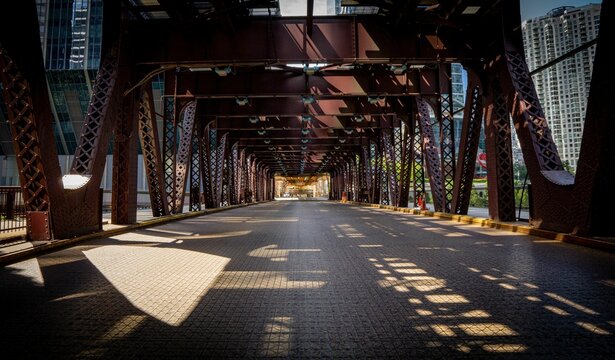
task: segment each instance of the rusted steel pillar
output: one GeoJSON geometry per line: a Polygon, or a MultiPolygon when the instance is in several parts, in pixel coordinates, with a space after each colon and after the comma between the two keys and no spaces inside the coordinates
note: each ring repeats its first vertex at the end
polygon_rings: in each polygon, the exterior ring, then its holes
{"type": "MultiPolygon", "coordinates": [[[[39,85],[45,84],[44,73],[40,73],[36,67],[28,69],[28,61],[23,61],[26,67],[23,71],[31,71],[25,74],[18,66],[16,62],[20,60],[19,52],[9,57],[10,48],[4,48],[4,44],[0,42],[0,79],[2,83],[4,101],[7,107],[8,123],[12,134],[13,142],[20,178],[20,183],[27,215],[26,219],[29,240],[52,240],[51,217],[50,213],[52,196],[56,195],[54,201],[62,201],[62,185],[60,180],[59,165],[57,158],[51,125],[51,113],[48,102],[38,101],[40,108],[49,110],[47,117],[43,114],[39,117],[35,111],[36,97],[47,96],[47,88],[39,85]],[[55,155],[55,159],[43,156],[48,150],[55,155]],[[35,86],[30,86],[31,81],[35,86]]],[[[42,54],[39,65],[42,70],[42,54]]],[[[40,48],[40,44],[32,44],[36,46],[40,48]]],[[[2,24],[2,18],[0,18],[0,27],[2,24]]],[[[32,62],[38,62],[36,57],[32,62]]]]}
{"type": "Polygon", "coordinates": [[[373,183],[372,188],[372,200],[374,204],[381,204],[381,183],[382,163],[381,159],[379,142],[377,137],[377,139],[372,139],[370,143],[370,160],[372,164],[373,183]]]}
{"type": "Polygon", "coordinates": [[[192,138],[190,168],[190,176],[189,180],[190,186],[190,211],[201,211],[201,171],[200,167],[201,163],[201,133],[202,133],[200,123],[194,123],[194,132],[192,138]]]}
{"type": "Polygon", "coordinates": [[[439,124],[440,136],[440,158],[442,174],[443,198],[443,211],[451,213],[451,204],[453,196],[453,184],[455,176],[455,150],[454,127],[453,106],[451,75],[451,64],[441,64],[439,67],[439,89],[440,95],[437,102],[436,111],[439,124]]]}
{"type": "Polygon", "coordinates": [[[444,211],[445,198],[442,175],[440,165],[440,157],[436,146],[429,114],[429,106],[426,100],[422,98],[417,98],[416,101],[418,110],[420,130],[422,135],[422,140],[425,156],[429,180],[433,201],[435,211],[444,211]]]}
{"type": "Polygon", "coordinates": [[[164,179],[164,185],[166,201],[168,208],[167,213],[172,214],[176,212],[175,192],[175,187],[177,138],[177,123],[176,100],[174,96],[176,90],[177,74],[168,70],[165,74],[165,96],[163,99],[163,153],[164,179]]]}
{"type": "Polygon", "coordinates": [[[479,142],[483,111],[482,100],[482,92],[477,79],[470,74],[467,90],[462,131],[460,140],[459,151],[459,156],[455,176],[452,206],[452,211],[456,214],[467,214],[469,206],[471,192],[475,170],[475,165],[479,142]]]}
{"type": "Polygon", "coordinates": [[[408,207],[412,164],[412,147],[411,134],[406,123],[402,121],[401,126],[396,133],[396,142],[400,145],[396,146],[396,151],[399,163],[397,166],[399,172],[398,191],[398,197],[395,206],[402,207],[408,207]]]}
{"type": "Polygon", "coordinates": [[[487,97],[485,124],[487,163],[487,173],[489,204],[489,214],[490,218],[501,221],[515,221],[515,212],[514,189],[512,158],[510,119],[505,99],[497,79],[492,79],[487,97]]]}
{"type": "Polygon", "coordinates": [[[120,106],[120,115],[116,121],[114,132],[113,157],[112,191],[111,208],[111,222],[114,224],[132,224],[136,222],[137,208],[137,138],[135,108],[137,100],[134,93],[129,93],[123,100],[120,106]]]}
{"type": "Polygon", "coordinates": [[[164,185],[162,161],[161,154],[158,142],[158,134],[156,121],[155,117],[151,83],[147,83],[141,87],[138,117],[139,131],[145,171],[148,184],[148,189],[153,216],[158,217],[168,214],[168,208],[164,185]]]}
{"type": "Polygon", "coordinates": [[[396,206],[397,194],[397,182],[398,180],[396,170],[396,155],[394,150],[393,130],[391,129],[381,129],[381,137],[383,153],[383,160],[385,167],[383,179],[384,177],[387,190],[387,196],[383,203],[396,206]]]}
{"type": "Polygon", "coordinates": [[[417,114],[410,119],[413,126],[411,128],[411,138],[412,143],[411,147],[412,151],[412,173],[414,197],[414,206],[417,207],[418,205],[419,196],[425,200],[426,189],[425,188],[424,163],[424,147],[419,122],[420,116],[417,114]]]}

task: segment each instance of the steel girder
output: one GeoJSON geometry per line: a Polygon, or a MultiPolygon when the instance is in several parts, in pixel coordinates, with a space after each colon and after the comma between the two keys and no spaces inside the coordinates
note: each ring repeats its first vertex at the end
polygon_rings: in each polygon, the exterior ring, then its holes
{"type": "Polygon", "coordinates": [[[489,203],[489,216],[499,221],[515,221],[514,181],[513,175],[510,120],[506,102],[498,81],[494,79],[490,86],[490,90],[487,102],[487,108],[485,120],[485,128],[487,155],[487,172],[489,203]]]}
{"type": "Polygon", "coordinates": [[[442,174],[443,198],[443,211],[450,213],[452,200],[455,174],[455,149],[454,128],[453,105],[451,77],[451,67],[449,63],[445,65],[440,65],[440,96],[437,102],[436,112],[439,124],[440,136],[440,157],[442,174]]]}
{"type": "Polygon", "coordinates": [[[418,111],[420,129],[422,136],[423,149],[426,156],[426,162],[429,180],[433,201],[435,211],[444,211],[445,199],[442,174],[440,166],[440,155],[437,149],[430,119],[429,106],[428,102],[420,97],[416,99],[418,111]]]}
{"type": "Polygon", "coordinates": [[[194,132],[192,138],[190,168],[190,211],[201,211],[201,160],[201,145],[202,141],[200,136],[201,132],[201,124],[199,123],[194,124],[194,132]]]}
{"type": "MultiPolygon", "coordinates": [[[[89,178],[84,185],[78,188],[65,187],[63,182],[54,141],[52,126],[52,116],[46,84],[44,63],[39,41],[38,20],[36,9],[32,1],[3,3],[0,13],[0,23],[3,45],[12,51],[26,70],[27,78],[18,82],[34,84],[31,89],[31,106],[25,107],[28,92],[24,91],[21,95],[26,98],[8,98],[7,105],[18,99],[17,108],[27,120],[36,130],[38,141],[27,144],[27,148],[16,142],[15,147],[18,158],[23,150],[38,151],[37,156],[32,153],[25,154],[30,162],[27,166],[36,168],[43,172],[46,182],[45,191],[41,186],[35,196],[49,196],[49,212],[31,212],[28,217],[28,223],[31,239],[49,240],[52,236],[57,239],[66,238],[100,230],[102,223],[102,193],[99,187],[103,173],[107,150],[121,88],[125,85],[126,77],[118,75],[120,59],[126,66],[126,52],[119,46],[110,46],[111,41],[120,44],[119,9],[114,2],[104,2],[105,17],[103,31],[105,35],[102,48],[103,58],[100,70],[94,85],[94,94],[90,103],[86,123],[75,158],[73,174],[77,173],[89,178]],[[14,24],[13,19],[5,18],[21,13],[22,30],[16,32],[7,30],[4,25],[14,24]],[[37,117],[41,121],[37,121],[28,111],[36,111],[37,117]]],[[[25,197],[32,188],[27,182],[35,178],[28,179],[22,173],[21,180],[25,197]]],[[[25,134],[33,135],[35,130],[23,128],[14,135],[26,130],[25,134]]],[[[5,83],[5,95],[13,86],[5,83]]],[[[8,68],[7,76],[16,71],[8,68]]],[[[44,185],[41,181],[37,180],[37,184],[44,185]]]]}
{"type": "Polygon", "coordinates": [[[206,208],[216,208],[221,206],[223,199],[223,192],[224,162],[226,155],[227,142],[226,144],[227,134],[220,135],[217,129],[211,124],[205,128],[204,135],[204,144],[202,156],[202,163],[203,181],[206,200],[206,208]]]}
{"type": "Polygon", "coordinates": [[[420,114],[417,113],[413,122],[411,138],[412,142],[411,148],[412,150],[412,173],[414,197],[414,207],[418,206],[418,196],[423,196],[423,201],[425,201],[426,190],[425,185],[424,162],[424,144],[420,128],[420,114]]]}
{"type": "Polygon", "coordinates": [[[471,75],[467,90],[463,124],[459,148],[459,156],[455,176],[452,207],[452,211],[456,214],[467,214],[469,205],[475,170],[477,153],[478,149],[483,112],[482,99],[482,91],[476,80],[471,75]]]}
{"type": "Polygon", "coordinates": [[[176,169],[174,187],[169,197],[173,203],[172,206],[176,213],[182,213],[183,209],[186,186],[186,181],[191,161],[191,152],[193,145],[192,139],[194,132],[194,122],[196,110],[196,101],[191,101],[182,108],[180,115],[182,131],[180,140],[177,148],[176,161],[175,159],[176,169]]]}
{"type": "Polygon", "coordinates": [[[111,206],[111,222],[114,224],[132,224],[136,222],[137,208],[137,141],[135,112],[136,100],[134,94],[130,94],[124,97],[120,106],[120,112],[115,124],[114,134],[113,155],[112,193],[111,206]]]}
{"type": "Polygon", "coordinates": [[[50,240],[52,235],[49,223],[50,219],[49,214],[51,201],[45,173],[45,164],[41,156],[42,149],[38,133],[36,117],[33,107],[33,102],[29,83],[6,52],[0,43],[0,79],[3,86],[4,101],[7,107],[8,121],[11,132],[20,176],[20,182],[24,201],[24,205],[28,215],[28,236],[33,240],[50,240]],[[39,226],[33,225],[33,215],[43,219],[39,226]]]}
{"type": "Polygon", "coordinates": [[[111,50],[100,66],[92,91],[92,96],[89,103],[80,138],[72,164],[71,173],[87,176],[91,176],[95,170],[103,167],[99,166],[104,162],[108,147],[109,138],[114,120],[113,115],[119,111],[117,101],[120,99],[114,99],[114,91],[117,92],[115,84],[118,76],[119,68],[119,46],[115,45],[111,50]]]}
{"type": "Polygon", "coordinates": [[[368,67],[352,70],[335,71],[329,70],[313,76],[304,74],[302,69],[298,72],[288,71],[268,71],[257,68],[238,68],[225,77],[220,77],[213,71],[185,71],[178,73],[178,84],[177,93],[184,95],[190,94],[200,99],[229,99],[234,100],[236,96],[243,96],[247,94],[251,97],[266,98],[298,98],[302,95],[312,94],[318,99],[334,98],[365,97],[375,94],[386,94],[390,97],[395,98],[409,95],[438,96],[439,92],[436,86],[438,81],[438,71],[434,69],[410,69],[406,73],[399,75],[392,74],[388,67],[384,65],[368,67]]]}
{"type": "MultiPolygon", "coordinates": [[[[167,213],[172,214],[176,213],[174,191],[175,193],[176,175],[177,125],[178,121],[176,112],[177,102],[175,97],[163,97],[163,124],[164,128],[163,141],[163,155],[164,177],[164,185],[166,201],[168,208],[167,213]]],[[[175,93],[175,78],[168,71],[165,77],[165,94],[175,93]]]]}
{"type": "Polygon", "coordinates": [[[402,123],[398,131],[396,128],[396,143],[398,144],[395,148],[398,161],[396,168],[399,172],[398,189],[397,197],[395,206],[402,207],[408,207],[412,164],[412,138],[407,124],[402,123]]]}
{"type": "Polygon", "coordinates": [[[145,171],[147,180],[151,206],[153,216],[156,217],[167,215],[169,210],[164,185],[162,161],[158,141],[158,134],[156,121],[155,117],[151,83],[148,83],[141,87],[140,94],[140,99],[138,111],[138,117],[139,131],[145,171]]]}
{"type": "Polygon", "coordinates": [[[422,27],[422,36],[393,36],[382,31],[382,22],[377,18],[352,17],[314,18],[314,33],[312,37],[304,31],[305,21],[300,18],[268,17],[261,18],[253,17],[231,32],[215,28],[199,33],[199,36],[187,36],[181,28],[140,23],[132,24],[128,32],[134,39],[136,59],[138,63],[161,64],[175,67],[178,63],[187,66],[215,66],[222,63],[259,64],[279,64],[316,62],[333,64],[338,63],[376,63],[384,60],[403,63],[409,58],[419,64],[436,64],[445,59],[450,62],[463,59],[470,55],[461,31],[437,31],[441,28],[435,25],[422,27]]]}
{"type": "Polygon", "coordinates": [[[381,129],[381,140],[384,166],[383,177],[383,185],[385,185],[387,189],[386,197],[383,200],[385,204],[394,205],[397,194],[397,184],[398,180],[396,175],[396,160],[395,156],[393,135],[391,129],[381,129]]]}

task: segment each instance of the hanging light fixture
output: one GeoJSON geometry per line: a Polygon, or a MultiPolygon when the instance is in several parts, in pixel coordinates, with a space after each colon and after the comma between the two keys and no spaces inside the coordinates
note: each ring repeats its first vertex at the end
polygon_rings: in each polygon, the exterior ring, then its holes
{"type": "Polygon", "coordinates": [[[349,135],[353,133],[354,131],[354,129],[344,129],[344,132],[349,135]]]}
{"type": "Polygon", "coordinates": [[[340,138],[339,141],[341,143],[345,143],[346,141],[346,139],[342,138],[340,138]]]}
{"type": "Polygon", "coordinates": [[[301,142],[304,143],[304,144],[309,142],[309,139],[305,138],[301,139],[301,142]]]}
{"type": "Polygon", "coordinates": [[[363,121],[365,119],[363,115],[356,115],[358,116],[354,116],[353,119],[355,122],[359,123],[363,121]]]}
{"type": "Polygon", "coordinates": [[[308,114],[309,115],[301,115],[301,120],[305,122],[307,122],[312,120],[312,116],[308,114]]]}
{"type": "Polygon", "coordinates": [[[236,97],[235,98],[236,103],[240,106],[244,106],[248,104],[248,98],[244,96],[242,97],[238,97],[240,96],[236,97]]]}
{"type": "Polygon", "coordinates": [[[257,131],[258,135],[262,135],[261,136],[266,134],[267,132],[264,130],[261,130],[257,131]]]}
{"type": "Polygon", "coordinates": [[[231,67],[229,66],[227,66],[222,68],[218,67],[215,67],[214,70],[218,76],[224,77],[231,73],[231,67]]]}
{"type": "Polygon", "coordinates": [[[268,144],[272,141],[269,139],[265,139],[264,142],[266,144],[268,144]]]}
{"type": "Polygon", "coordinates": [[[302,102],[307,105],[313,103],[315,101],[315,97],[314,96],[310,94],[311,95],[303,95],[302,98],[302,102]]]}
{"type": "Polygon", "coordinates": [[[307,128],[303,128],[301,131],[303,135],[306,135],[310,133],[310,130],[307,128]]]}

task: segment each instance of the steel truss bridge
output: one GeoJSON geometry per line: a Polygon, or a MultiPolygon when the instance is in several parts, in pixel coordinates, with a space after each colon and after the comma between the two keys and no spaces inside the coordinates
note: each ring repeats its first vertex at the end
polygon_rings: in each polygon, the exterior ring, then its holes
{"type": "Polygon", "coordinates": [[[409,192],[423,193],[428,182],[436,211],[467,214],[481,125],[485,123],[490,217],[503,221],[515,220],[515,210],[510,118],[519,138],[532,186],[532,223],[536,228],[600,236],[612,236],[615,196],[615,119],[610,102],[615,91],[615,80],[606,48],[614,42],[612,2],[604,2],[577,176],[565,171],[524,58],[518,1],[457,0],[343,1],[341,5],[379,8],[375,15],[313,17],[313,1],[307,1],[307,17],[249,16],[256,10],[276,10],[277,1],[183,1],[161,0],[155,5],[137,5],[132,1],[104,1],[102,60],[69,177],[62,177],[56,151],[35,1],[4,1],[0,5],[0,75],[28,218],[28,235],[33,240],[59,239],[99,230],[101,201],[99,189],[109,142],[113,141],[113,170],[112,221],[122,225],[136,222],[137,145],[140,140],[154,216],[164,216],[182,211],[185,192],[190,191],[190,211],[208,208],[273,199],[274,174],[292,175],[326,173],[331,175],[330,198],[408,207],[409,192]],[[450,63],[461,63],[469,73],[459,150],[455,146],[450,63]],[[163,128],[157,128],[151,80],[164,77],[163,128]]]}

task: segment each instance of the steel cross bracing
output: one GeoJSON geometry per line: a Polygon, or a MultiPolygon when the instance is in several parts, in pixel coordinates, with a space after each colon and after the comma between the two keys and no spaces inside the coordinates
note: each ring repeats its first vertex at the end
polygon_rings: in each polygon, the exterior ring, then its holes
{"type": "Polygon", "coordinates": [[[425,201],[426,191],[425,185],[424,162],[424,145],[420,128],[420,118],[418,114],[413,122],[412,144],[412,174],[413,180],[414,202],[415,207],[419,205],[418,201],[421,196],[425,201]]]}
{"type": "Polygon", "coordinates": [[[165,192],[163,174],[162,160],[158,143],[158,134],[156,121],[155,117],[151,83],[148,83],[141,87],[140,95],[140,100],[137,114],[139,127],[139,131],[145,171],[147,180],[151,206],[153,216],[158,217],[168,214],[167,198],[165,192]]]}
{"type": "Polygon", "coordinates": [[[0,43],[0,78],[2,82],[4,99],[6,105],[10,129],[13,136],[13,140],[23,193],[24,204],[27,211],[38,211],[47,212],[50,208],[50,201],[44,167],[40,157],[41,151],[35,119],[36,114],[33,108],[29,84],[0,43]]]}
{"type": "Polygon", "coordinates": [[[439,105],[437,110],[440,133],[440,155],[442,175],[442,183],[444,196],[443,211],[451,213],[451,204],[453,196],[453,185],[455,169],[455,150],[454,127],[452,88],[450,76],[450,63],[445,66],[441,66],[440,79],[441,89],[437,104],[439,105]]]}
{"type": "Polygon", "coordinates": [[[421,138],[425,155],[426,165],[432,196],[435,211],[444,211],[445,197],[443,190],[443,183],[442,174],[440,166],[440,157],[435,142],[429,111],[429,105],[425,99],[417,98],[416,100],[418,111],[420,130],[422,136],[421,138]]]}
{"type": "Polygon", "coordinates": [[[101,64],[92,90],[92,95],[82,129],[80,138],[72,164],[71,173],[83,175],[91,175],[94,169],[96,158],[100,156],[100,151],[106,153],[107,147],[107,143],[113,118],[111,114],[118,111],[117,105],[113,103],[114,99],[113,92],[117,90],[115,85],[119,69],[119,45],[115,45],[101,64]]]}
{"type": "Polygon", "coordinates": [[[470,81],[467,88],[466,101],[464,113],[464,119],[459,148],[459,157],[454,184],[455,186],[453,195],[452,210],[454,214],[467,214],[469,206],[476,164],[476,160],[481,129],[482,117],[482,96],[480,88],[474,81],[470,81]]]}
{"type": "Polygon", "coordinates": [[[513,175],[510,119],[507,104],[498,82],[494,81],[491,85],[491,104],[488,108],[485,120],[486,145],[487,149],[487,169],[490,216],[501,221],[513,221],[515,217],[514,184],[513,175]]]}
{"type": "Polygon", "coordinates": [[[202,203],[201,200],[201,171],[200,167],[201,163],[201,151],[200,124],[194,124],[194,132],[192,138],[191,150],[190,171],[190,211],[200,211],[202,203]]]}
{"type": "MultiPolygon", "coordinates": [[[[176,212],[175,204],[176,205],[174,193],[175,192],[176,172],[177,124],[176,116],[175,112],[176,102],[173,97],[165,97],[163,100],[164,122],[163,123],[164,127],[163,148],[164,179],[166,202],[168,206],[168,213],[172,214],[176,212]]],[[[171,81],[167,80],[166,84],[168,85],[171,81]]]]}

